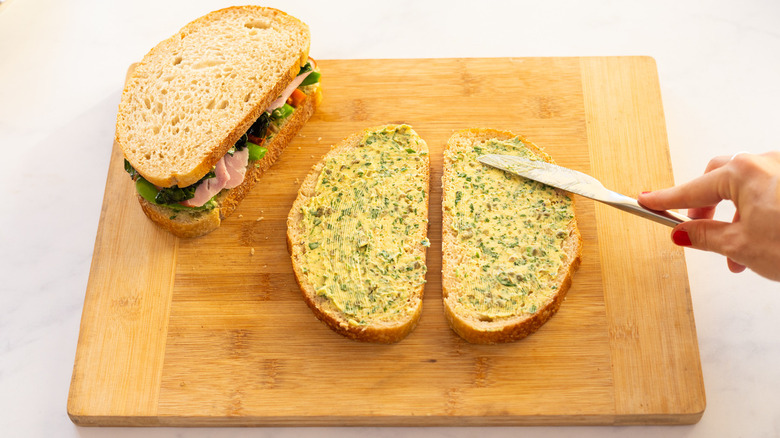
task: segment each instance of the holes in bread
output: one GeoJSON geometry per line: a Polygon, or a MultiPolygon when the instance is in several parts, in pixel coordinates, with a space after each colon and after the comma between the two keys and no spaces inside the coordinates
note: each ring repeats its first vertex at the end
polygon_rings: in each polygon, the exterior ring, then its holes
{"type": "Polygon", "coordinates": [[[154,134],[155,135],[159,134],[161,127],[158,125],[154,125],[156,126],[153,126],[152,130],[154,134]]]}
{"type": "Polygon", "coordinates": [[[206,68],[212,67],[224,64],[225,60],[209,59],[207,60],[201,61],[195,64],[194,64],[192,68],[196,70],[206,68]]]}
{"type": "Polygon", "coordinates": [[[251,92],[247,94],[244,98],[244,102],[249,102],[250,98],[251,99],[252,94],[251,92]]]}
{"type": "Polygon", "coordinates": [[[270,20],[266,20],[256,19],[245,23],[245,27],[251,29],[265,29],[270,28],[271,24],[270,20]]]}
{"type": "Polygon", "coordinates": [[[174,66],[179,65],[182,61],[183,60],[182,56],[179,55],[174,58],[173,63],[174,66]]]}
{"type": "Polygon", "coordinates": [[[218,109],[222,110],[227,108],[229,104],[230,103],[226,100],[225,100],[221,102],[217,108],[218,109]]]}
{"type": "Polygon", "coordinates": [[[208,103],[206,107],[206,109],[210,110],[214,108],[215,104],[215,100],[213,99],[211,99],[208,103]]]}

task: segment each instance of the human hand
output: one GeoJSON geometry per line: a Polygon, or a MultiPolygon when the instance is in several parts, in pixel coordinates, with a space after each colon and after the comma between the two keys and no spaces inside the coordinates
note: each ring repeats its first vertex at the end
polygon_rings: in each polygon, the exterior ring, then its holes
{"type": "Polygon", "coordinates": [[[734,273],[742,272],[746,267],[763,276],[780,282],[780,150],[763,154],[740,153],[732,157],[720,156],[710,161],[703,175],[689,182],[674,187],[641,194],[638,201],[648,208],[659,210],[688,208],[688,216],[696,220],[685,222],[675,227],[672,232],[672,239],[675,244],[718,253],[726,256],[729,268],[734,273]],[[723,200],[731,200],[737,208],[732,223],[713,220],[716,207],[723,200]]]}

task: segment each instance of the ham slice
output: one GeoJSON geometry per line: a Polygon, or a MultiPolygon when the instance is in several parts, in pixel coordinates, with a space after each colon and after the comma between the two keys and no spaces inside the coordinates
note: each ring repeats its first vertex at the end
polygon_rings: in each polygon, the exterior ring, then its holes
{"type": "Polygon", "coordinates": [[[248,160],[248,149],[246,148],[240,151],[236,151],[233,155],[227,154],[216,164],[215,171],[216,176],[205,180],[196,188],[194,197],[188,200],[181,202],[182,205],[190,207],[199,207],[203,205],[223,189],[231,189],[236,187],[242,183],[245,176],[248,160]]]}
{"type": "Polygon", "coordinates": [[[243,182],[247,168],[249,152],[247,147],[242,150],[235,152],[232,156],[228,154],[220,161],[224,161],[229,177],[224,187],[226,189],[231,189],[236,187],[243,182]]]}
{"type": "Polygon", "coordinates": [[[277,108],[282,107],[289,97],[293,92],[313,70],[304,73],[297,76],[287,87],[282,93],[280,97],[276,100],[272,102],[266,110],[266,112],[270,112],[277,108]]]}

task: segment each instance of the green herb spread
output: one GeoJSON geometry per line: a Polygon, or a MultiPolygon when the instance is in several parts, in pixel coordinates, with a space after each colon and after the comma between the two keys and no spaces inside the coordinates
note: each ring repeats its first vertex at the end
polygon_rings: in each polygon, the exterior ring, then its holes
{"type": "Polygon", "coordinates": [[[409,126],[404,125],[366,134],[359,146],[326,159],[316,185],[315,193],[302,208],[304,236],[304,258],[305,274],[319,295],[328,299],[356,325],[364,325],[379,321],[396,319],[415,309],[414,295],[425,282],[425,248],[430,244],[425,236],[427,228],[426,199],[428,167],[427,146],[409,126]]]}
{"type": "Polygon", "coordinates": [[[465,151],[447,150],[444,158],[453,171],[445,175],[447,191],[443,200],[443,207],[452,217],[451,230],[455,236],[455,279],[460,285],[459,303],[485,320],[535,312],[555,293],[557,273],[567,259],[561,244],[569,235],[569,226],[574,217],[573,203],[568,196],[546,185],[504,172],[477,162],[477,157],[484,154],[506,154],[538,159],[517,137],[509,141],[489,140],[465,151]]]}

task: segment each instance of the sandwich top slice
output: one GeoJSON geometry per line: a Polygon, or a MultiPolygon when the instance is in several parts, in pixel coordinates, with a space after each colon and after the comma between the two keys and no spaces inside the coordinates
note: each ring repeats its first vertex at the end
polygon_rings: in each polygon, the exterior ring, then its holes
{"type": "Polygon", "coordinates": [[[151,219],[179,236],[192,237],[211,231],[231,212],[261,175],[277,158],[310,116],[321,99],[318,68],[308,56],[310,41],[309,29],[303,22],[279,10],[255,6],[242,6],[214,11],[188,24],[176,34],[155,46],[132,71],[123,92],[117,115],[116,140],[125,157],[125,168],[135,180],[142,208],[151,219]]]}
{"type": "Polygon", "coordinates": [[[455,132],[449,139],[444,152],[443,193],[442,280],[445,314],[453,330],[471,343],[494,343],[514,341],[534,332],[557,311],[571,283],[573,272],[579,267],[582,242],[575,217],[574,202],[566,192],[478,163],[477,157],[484,154],[507,154],[552,162],[552,158],[527,139],[509,132],[486,129],[472,129],[455,132]]]}
{"type": "Polygon", "coordinates": [[[318,318],[337,332],[349,338],[363,341],[389,343],[400,341],[413,330],[421,314],[423,293],[425,283],[428,215],[429,161],[427,144],[408,125],[388,125],[366,130],[348,137],[332,149],[313,168],[304,181],[288,217],[288,243],[294,271],[305,300],[318,318]]]}

